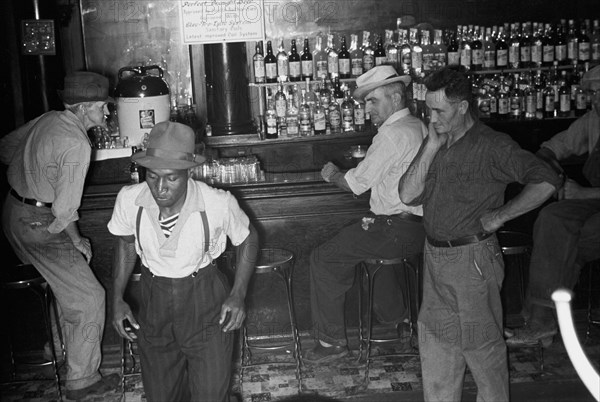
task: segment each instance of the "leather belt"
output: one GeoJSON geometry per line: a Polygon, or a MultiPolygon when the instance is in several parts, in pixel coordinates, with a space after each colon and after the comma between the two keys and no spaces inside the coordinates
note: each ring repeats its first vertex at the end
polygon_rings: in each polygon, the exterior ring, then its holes
{"type": "Polygon", "coordinates": [[[412,221],[412,222],[421,223],[422,221],[422,217],[408,212],[403,211],[397,214],[391,215],[391,217],[397,217],[403,220],[412,221]]]}
{"type": "Polygon", "coordinates": [[[47,203],[39,201],[32,199],[21,197],[15,190],[11,188],[10,190],[10,194],[19,201],[26,204],[38,207],[45,207],[50,208],[52,207],[52,203],[47,203]]]}
{"type": "Polygon", "coordinates": [[[442,241],[433,239],[427,235],[427,240],[432,246],[437,247],[456,247],[471,244],[477,243],[490,237],[494,233],[477,233],[479,234],[467,236],[451,240],[442,241]]]}

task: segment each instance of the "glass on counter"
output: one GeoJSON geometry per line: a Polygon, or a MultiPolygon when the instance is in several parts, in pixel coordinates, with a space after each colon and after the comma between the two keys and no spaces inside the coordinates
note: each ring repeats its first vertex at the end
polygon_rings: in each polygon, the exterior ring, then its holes
{"type": "Polygon", "coordinates": [[[197,180],[201,180],[208,184],[235,184],[254,183],[264,181],[264,173],[260,168],[260,163],[254,155],[234,158],[224,158],[208,160],[201,165],[193,169],[192,177],[197,180]]]}

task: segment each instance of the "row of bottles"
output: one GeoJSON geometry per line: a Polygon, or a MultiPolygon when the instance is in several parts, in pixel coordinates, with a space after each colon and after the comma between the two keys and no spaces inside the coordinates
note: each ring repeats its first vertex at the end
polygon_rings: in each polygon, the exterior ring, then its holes
{"type": "Polygon", "coordinates": [[[359,102],[352,98],[348,88],[340,84],[339,78],[336,77],[333,82],[329,82],[325,79],[312,85],[308,78],[303,89],[298,85],[284,86],[281,80],[276,91],[266,90],[267,103],[263,128],[266,139],[293,137],[303,137],[317,135],[339,134],[345,132],[361,132],[370,126],[370,117],[365,111],[365,106],[363,102],[359,102]]]}
{"type": "Polygon", "coordinates": [[[373,42],[369,31],[363,31],[361,46],[357,34],[351,34],[349,48],[344,35],[338,36],[339,48],[336,47],[336,36],[331,33],[327,34],[325,48],[322,35],[317,37],[312,51],[308,37],[304,39],[302,51],[298,51],[297,39],[290,40],[290,52],[286,52],[285,41],[281,38],[276,55],[273,49],[273,43],[268,41],[265,55],[262,42],[257,43],[253,60],[255,83],[275,83],[279,81],[302,81],[308,78],[314,80],[341,78],[356,78],[378,64],[392,64],[398,72],[418,77],[420,73],[434,70],[447,65],[461,65],[470,70],[483,70],[551,67],[554,61],[558,61],[559,65],[570,65],[588,62],[595,64],[600,63],[600,20],[582,20],[577,27],[575,20],[561,20],[556,24],[537,22],[517,22],[488,27],[473,25],[459,25],[456,30],[402,28],[398,18],[398,29],[385,31],[383,35],[374,35],[373,42]]]}

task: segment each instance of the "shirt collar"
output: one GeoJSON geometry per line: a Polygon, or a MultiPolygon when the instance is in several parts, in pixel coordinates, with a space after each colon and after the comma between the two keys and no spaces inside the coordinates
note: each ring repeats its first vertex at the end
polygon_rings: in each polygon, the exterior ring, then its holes
{"type": "Polygon", "coordinates": [[[386,120],[379,128],[382,128],[393,123],[398,120],[407,116],[410,114],[410,110],[408,108],[404,108],[400,110],[395,112],[391,115],[386,120]]]}

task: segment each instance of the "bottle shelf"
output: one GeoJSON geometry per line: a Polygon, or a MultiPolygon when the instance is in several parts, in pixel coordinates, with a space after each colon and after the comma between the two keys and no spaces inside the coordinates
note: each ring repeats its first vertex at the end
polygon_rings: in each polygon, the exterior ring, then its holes
{"type": "MultiPolygon", "coordinates": [[[[551,71],[553,68],[553,66],[544,66],[540,67],[535,67],[513,68],[496,69],[482,70],[473,71],[475,70],[469,70],[470,74],[480,75],[503,74],[519,73],[523,72],[538,71],[536,70],[545,71],[551,71]]],[[[573,65],[559,65],[557,70],[573,70],[573,65]]],[[[593,68],[596,64],[590,63],[589,68],[593,68]]],[[[581,64],[576,65],[580,66],[581,64]]]]}
{"type": "MultiPolygon", "coordinates": [[[[249,87],[264,88],[277,88],[279,85],[279,83],[249,83],[249,87]]],[[[285,86],[300,85],[305,85],[306,80],[302,80],[298,81],[287,81],[282,83],[285,88],[285,86]]],[[[356,81],[356,78],[347,78],[343,79],[339,79],[340,83],[352,83],[356,81]]],[[[312,83],[318,83],[322,82],[322,79],[314,80],[314,79],[309,82],[312,83]]],[[[326,79],[330,81],[330,78],[326,79]]]]}

